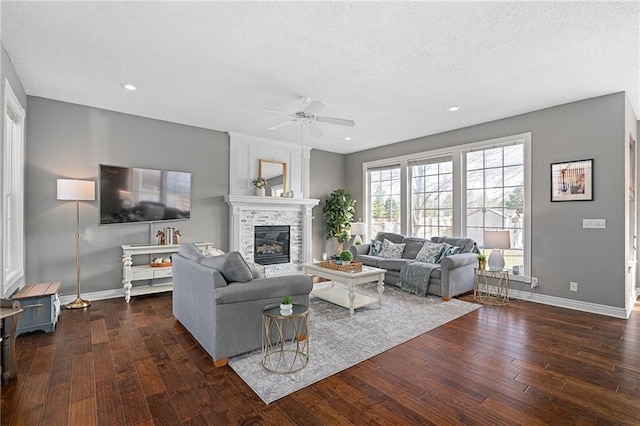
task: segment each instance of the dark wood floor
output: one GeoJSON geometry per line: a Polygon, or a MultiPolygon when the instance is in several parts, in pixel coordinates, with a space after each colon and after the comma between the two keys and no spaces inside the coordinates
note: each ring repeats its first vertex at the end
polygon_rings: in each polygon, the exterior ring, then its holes
{"type": "Polygon", "coordinates": [[[484,307],[382,354],[266,406],[228,366],[218,369],[171,315],[171,294],[133,298],[129,306],[121,299],[94,302],[88,310],[63,311],[55,333],[22,335],[16,340],[20,375],[2,390],[2,425],[50,425],[279,424],[329,425],[352,424],[640,424],[640,303],[628,321],[513,300],[508,307],[484,307]]]}

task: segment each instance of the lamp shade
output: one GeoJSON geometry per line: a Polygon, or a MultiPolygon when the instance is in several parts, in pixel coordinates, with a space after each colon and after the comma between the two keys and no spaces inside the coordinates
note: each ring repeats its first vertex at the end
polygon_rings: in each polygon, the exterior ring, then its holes
{"type": "Polygon", "coordinates": [[[484,248],[505,249],[510,249],[510,231],[484,231],[484,248]]]}
{"type": "Polygon", "coordinates": [[[57,200],[90,201],[95,200],[95,182],[88,180],[57,179],[57,200]]]}
{"type": "Polygon", "coordinates": [[[351,235],[364,235],[366,232],[366,224],[361,222],[355,222],[351,224],[351,235]]]}

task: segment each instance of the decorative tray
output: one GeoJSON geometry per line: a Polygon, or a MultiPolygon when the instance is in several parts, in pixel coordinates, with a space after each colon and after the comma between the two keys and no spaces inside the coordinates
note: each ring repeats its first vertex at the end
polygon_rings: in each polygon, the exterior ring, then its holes
{"type": "Polygon", "coordinates": [[[165,262],[163,263],[150,263],[150,266],[153,267],[167,267],[172,266],[172,262],[165,262]]]}
{"type": "Polygon", "coordinates": [[[347,265],[338,265],[333,261],[321,261],[320,264],[321,267],[348,272],[354,272],[361,271],[363,266],[362,262],[351,262],[347,265]]]}

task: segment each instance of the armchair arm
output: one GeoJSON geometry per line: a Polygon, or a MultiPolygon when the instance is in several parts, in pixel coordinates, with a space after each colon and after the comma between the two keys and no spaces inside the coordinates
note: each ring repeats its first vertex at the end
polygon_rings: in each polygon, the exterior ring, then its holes
{"type": "Polygon", "coordinates": [[[242,303],[250,301],[260,300],[279,299],[284,296],[291,295],[296,300],[296,296],[307,296],[312,291],[313,287],[311,276],[300,274],[287,275],[257,279],[244,283],[230,283],[227,287],[216,289],[215,302],[217,305],[234,303],[242,303]]]}
{"type": "Polygon", "coordinates": [[[366,243],[368,244],[352,245],[349,249],[353,257],[354,262],[355,261],[359,255],[368,254],[370,249],[370,243],[366,243]]]}
{"type": "Polygon", "coordinates": [[[441,297],[446,300],[463,293],[473,290],[474,284],[474,269],[477,264],[477,254],[473,253],[463,253],[446,257],[441,260],[441,297]]]}

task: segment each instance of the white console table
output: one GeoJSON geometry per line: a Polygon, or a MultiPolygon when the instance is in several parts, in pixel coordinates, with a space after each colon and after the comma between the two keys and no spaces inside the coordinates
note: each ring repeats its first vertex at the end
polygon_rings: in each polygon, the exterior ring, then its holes
{"type": "MultiPolygon", "coordinates": [[[[131,296],[156,293],[160,292],[171,291],[174,283],[166,280],[155,285],[152,280],[172,277],[172,266],[160,267],[152,267],[150,264],[151,260],[149,255],[162,255],[162,257],[168,257],[172,254],[178,252],[179,245],[136,244],[130,244],[128,245],[121,245],[123,252],[122,258],[123,266],[123,280],[122,278],[125,299],[127,303],[130,301],[131,296]],[[148,256],[144,263],[134,264],[133,256],[144,255],[148,256]],[[149,285],[133,286],[132,281],[148,280],[152,281],[149,285]]],[[[200,249],[204,249],[208,246],[214,247],[213,243],[201,242],[197,242],[196,244],[200,249]]]]}

